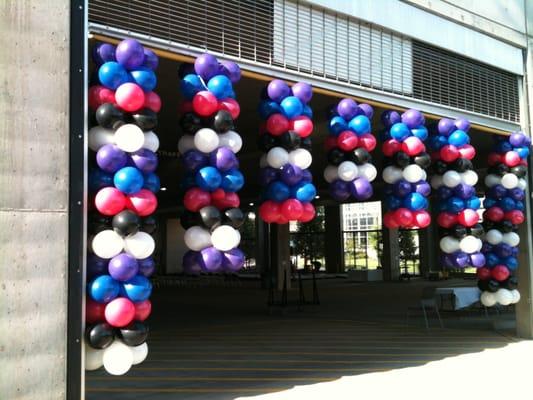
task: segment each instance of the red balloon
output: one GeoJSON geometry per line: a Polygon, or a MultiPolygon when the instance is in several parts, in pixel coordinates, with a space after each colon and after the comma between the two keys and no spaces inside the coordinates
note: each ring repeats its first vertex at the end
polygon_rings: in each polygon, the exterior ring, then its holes
{"type": "Polygon", "coordinates": [[[192,112],[193,110],[192,102],[190,101],[184,101],[179,105],[178,110],[179,114],[183,114],[188,112],[192,112]]]}
{"type": "Polygon", "coordinates": [[[116,102],[118,106],[124,110],[129,112],[133,112],[138,110],[142,108],[145,102],[145,96],[144,92],[140,86],[134,83],[129,82],[121,85],[116,89],[115,96],[116,102]]]}
{"type": "Polygon", "coordinates": [[[502,159],[501,155],[497,153],[493,152],[491,152],[488,157],[488,161],[487,161],[489,166],[493,166],[498,164],[501,163],[502,159]]]}
{"type": "Polygon", "coordinates": [[[88,95],[88,100],[90,109],[96,110],[101,104],[108,103],[115,103],[115,92],[112,90],[101,85],[94,85],[89,88],[88,95]]]}
{"type": "Polygon", "coordinates": [[[92,324],[105,321],[105,310],[106,304],[97,302],[93,300],[87,296],[86,303],[86,321],[88,324],[92,324]]]}
{"type": "Polygon", "coordinates": [[[202,208],[211,204],[211,196],[208,192],[196,187],[187,190],[184,196],[183,203],[185,208],[192,212],[197,212],[202,208]]]}
{"type": "Polygon", "coordinates": [[[213,114],[217,111],[218,107],[218,101],[215,95],[209,91],[200,91],[194,95],[192,102],[194,112],[199,115],[205,117],[209,116],[213,114]]]}
{"type": "Polygon", "coordinates": [[[459,153],[459,156],[466,159],[471,160],[475,157],[476,153],[475,149],[472,145],[468,144],[462,146],[458,149],[459,153]]]}
{"type": "Polygon", "coordinates": [[[147,319],[151,312],[151,304],[150,300],[145,300],[141,302],[134,303],[135,311],[134,319],[138,321],[143,321],[147,319]]]}
{"type": "Polygon", "coordinates": [[[236,120],[240,114],[240,106],[236,100],[231,98],[227,98],[223,100],[221,100],[218,104],[218,109],[221,110],[225,110],[229,112],[230,113],[233,120],[236,120]]]}
{"type": "Polygon", "coordinates": [[[106,305],[105,310],[105,318],[107,322],[112,326],[117,327],[123,327],[127,325],[133,321],[135,314],[135,307],[132,301],[124,297],[118,297],[113,300],[106,305]]]}
{"type": "Polygon", "coordinates": [[[466,209],[458,213],[457,218],[458,222],[463,225],[467,227],[471,227],[475,225],[475,224],[479,222],[479,215],[475,210],[471,209],[466,209]]]}
{"type": "Polygon", "coordinates": [[[399,228],[399,225],[396,220],[393,212],[389,211],[385,213],[383,217],[383,222],[385,226],[389,229],[395,229],[399,228]]]}
{"type": "Polygon", "coordinates": [[[329,136],[325,139],[324,146],[326,151],[328,151],[336,147],[337,147],[337,138],[333,136],[329,136]]]}
{"type": "Polygon", "coordinates": [[[104,215],[111,216],[117,214],[123,210],[126,206],[127,202],[125,195],[121,191],[114,187],[104,187],[97,192],[95,199],[95,205],[97,209],[100,213],[104,215]]]}
{"type": "Polygon", "coordinates": [[[211,193],[211,198],[213,201],[218,200],[222,200],[224,199],[226,194],[224,190],[220,188],[212,192],[211,193]]]}
{"type": "Polygon", "coordinates": [[[496,265],[495,267],[491,269],[491,277],[496,280],[500,282],[505,280],[509,277],[510,273],[509,269],[504,265],[496,265]]]}
{"type": "Polygon", "coordinates": [[[504,214],[504,219],[508,220],[512,223],[516,225],[518,225],[524,222],[525,218],[524,213],[521,211],[517,210],[513,210],[508,212],[504,214]]]}
{"type": "Polygon", "coordinates": [[[369,152],[373,151],[375,148],[377,143],[376,139],[373,135],[369,133],[365,133],[359,137],[359,143],[361,147],[362,147],[369,152]]]}
{"type": "Polygon", "coordinates": [[[295,131],[300,137],[304,138],[308,136],[312,133],[314,127],[313,123],[309,117],[302,115],[296,117],[289,121],[289,129],[295,131]]]}
{"type": "Polygon", "coordinates": [[[408,209],[406,208],[398,208],[398,209],[394,211],[394,217],[397,223],[401,226],[407,227],[413,223],[414,217],[413,213],[408,209]]]}
{"type": "Polygon", "coordinates": [[[435,151],[430,153],[431,160],[434,161],[440,160],[440,155],[439,151],[435,151]]]}
{"type": "Polygon", "coordinates": [[[518,153],[514,151],[509,151],[505,153],[503,157],[503,161],[506,165],[510,167],[514,167],[520,164],[521,159],[518,153]]]}
{"type": "Polygon", "coordinates": [[[128,196],[127,208],[128,208],[136,213],[140,216],[147,216],[152,214],[156,210],[158,202],[156,197],[150,190],[142,189],[138,192],[128,196]]]}
{"type": "Polygon", "coordinates": [[[439,154],[441,159],[444,161],[449,163],[454,161],[460,156],[459,151],[456,146],[450,145],[444,145],[440,150],[439,154]]]}
{"type": "Polygon", "coordinates": [[[295,199],[287,199],[281,203],[280,209],[281,213],[287,220],[292,221],[298,220],[302,216],[303,212],[303,205],[299,200],[295,199]]]}
{"type": "Polygon", "coordinates": [[[410,156],[415,156],[419,154],[424,151],[425,151],[425,147],[423,143],[419,138],[412,136],[408,137],[403,141],[402,146],[402,151],[409,155],[410,156]]]}
{"type": "MultiPolygon", "coordinates": [[[[346,151],[352,151],[356,149],[359,143],[359,139],[356,134],[350,131],[342,131],[336,139],[336,144],[341,150],[346,151]]],[[[335,139],[335,136],[329,136],[328,139],[331,138],[335,139]]]]}
{"type": "Polygon", "coordinates": [[[301,216],[299,221],[304,223],[312,220],[315,218],[316,212],[315,208],[312,203],[303,203],[303,212],[301,216]]]}
{"type": "Polygon", "coordinates": [[[276,223],[280,215],[280,208],[279,204],[273,201],[269,200],[261,204],[259,208],[259,215],[265,222],[270,223],[276,223]]]}
{"type": "Polygon", "coordinates": [[[521,159],[520,164],[521,165],[528,166],[528,162],[527,159],[521,159]]]}
{"type": "Polygon", "coordinates": [[[429,226],[431,222],[431,218],[430,214],[426,211],[425,210],[421,210],[413,213],[414,215],[414,226],[415,226],[419,228],[425,228],[429,226]]]}
{"type": "Polygon", "coordinates": [[[504,218],[505,213],[504,212],[500,207],[494,206],[495,207],[491,207],[484,212],[484,218],[495,222],[499,222],[503,220],[504,218]]]}
{"type": "Polygon", "coordinates": [[[277,113],[273,114],[268,118],[266,123],[268,132],[275,136],[281,135],[289,130],[289,122],[286,117],[281,114],[277,113]]]}
{"type": "Polygon", "coordinates": [[[389,157],[393,156],[396,153],[401,150],[402,144],[402,143],[394,139],[389,139],[383,143],[382,150],[385,156],[389,157]]]}
{"type": "Polygon", "coordinates": [[[161,100],[158,94],[154,92],[148,92],[146,93],[145,94],[145,100],[144,107],[148,108],[157,113],[160,111],[161,107],[161,100]]]}
{"type": "Polygon", "coordinates": [[[287,219],[281,212],[280,214],[276,222],[276,223],[281,225],[289,223],[289,219],[287,219]]]}
{"type": "Polygon", "coordinates": [[[237,193],[225,192],[221,189],[214,192],[211,196],[212,205],[220,210],[224,210],[230,208],[234,208],[239,207],[240,203],[240,199],[237,193]]]}
{"type": "Polygon", "coordinates": [[[440,212],[437,218],[437,221],[438,225],[444,228],[450,228],[454,225],[457,224],[458,219],[456,214],[451,213],[447,212],[440,212]]]}
{"type": "Polygon", "coordinates": [[[491,271],[489,268],[485,267],[480,267],[482,268],[478,268],[476,272],[477,278],[481,280],[486,280],[490,279],[491,275],[491,271]]]}

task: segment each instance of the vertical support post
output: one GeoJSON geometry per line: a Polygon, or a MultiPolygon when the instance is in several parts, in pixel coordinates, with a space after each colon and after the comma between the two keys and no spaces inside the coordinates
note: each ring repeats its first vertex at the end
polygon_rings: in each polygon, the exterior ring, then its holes
{"type": "Polygon", "coordinates": [[[291,264],[290,263],[290,251],[289,240],[290,242],[289,228],[289,224],[280,225],[276,224],[272,224],[270,228],[271,232],[270,238],[271,240],[271,250],[270,257],[271,263],[270,265],[271,271],[275,279],[277,290],[283,291],[284,281],[286,282],[286,288],[290,289],[291,264]]]}
{"type": "MultiPolygon", "coordinates": [[[[384,226],[382,235],[383,245],[382,263],[383,271],[383,279],[386,281],[392,281],[399,280],[400,276],[399,249],[399,233],[398,229],[389,229],[384,226]]],[[[382,216],[387,211],[383,209],[384,205],[382,201],[382,216]]]]}
{"type": "Polygon", "coordinates": [[[338,205],[333,205],[331,206],[325,206],[325,238],[326,236],[325,245],[325,265],[327,273],[338,273],[343,272],[345,267],[344,262],[344,245],[341,218],[341,207],[338,205]]]}
{"type": "Polygon", "coordinates": [[[255,223],[256,231],[256,255],[255,253],[257,267],[261,277],[261,288],[268,288],[268,281],[270,274],[271,262],[270,264],[271,244],[269,226],[270,225],[266,223],[260,218],[256,216],[256,225],[255,223]]]}

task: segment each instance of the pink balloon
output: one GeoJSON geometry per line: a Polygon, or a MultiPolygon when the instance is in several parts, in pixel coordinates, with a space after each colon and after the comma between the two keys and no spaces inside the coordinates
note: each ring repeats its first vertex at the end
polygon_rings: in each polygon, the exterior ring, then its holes
{"type": "Polygon", "coordinates": [[[161,100],[157,93],[153,92],[148,92],[146,93],[145,94],[145,98],[144,107],[148,108],[157,113],[160,111],[161,107],[161,100]]]}
{"type": "Polygon", "coordinates": [[[314,219],[316,212],[315,207],[310,203],[303,203],[303,212],[299,220],[299,222],[304,222],[302,223],[308,222],[314,219]]]}
{"type": "Polygon", "coordinates": [[[113,300],[106,305],[105,310],[105,318],[108,323],[112,326],[117,327],[123,327],[127,325],[132,322],[135,316],[135,307],[133,303],[128,299],[124,297],[120,297],[113,300]]]}
{"type": "Polygon", "coordinates": [[[409,155],[410,156],[415,156],[419,154],[424,151],[425,151],[425,147],[422,141],[418,138],[414,136],[410,136],[403,141],[402,146],[402,151],[409,155]]]}
{"type": "Polygon", "coordinates": [[[141,302],[134,303],[135,311],[134,319],[138,321],[143,321],[147,319],[151,312],[151,304],[150,300],[145,300],[141,302]]]}
{"type": "Polygon", "coordinates": [[[226,98],[226,99],[220,101],[218,105],[219,110],[224,110],[228,111],[231,115],[233,120],[237,119],[240,114],[240,107],[238,103],[235,99],[230,98],[226,98]]]}
{"type": "Polygon", "coordinates": [[[115,97],[117,105],[124,110],[129,112],[133,112],[138,110],[142,108],[145,102],[145,96],[144,92],[140,86],[134,83],[129,82],[123,84],[118,87],[115,93],[115,97]]]}
{"type": "Polygon", "coordinates": [[[420,228],[425,228],[429,226],[431,222],[431,218],[430,214],[426,211],[425,210],[421,210],[419,211],[415,211],[414,214],[414,225],[420,228]]]}
{"type": "Polygon", "coordinates": [[[504,154],[503,159],[504,163],[508,166],[510,167],[514,167],[520,164],[521,159],[518,153],[514,151],[509,151],[504,154]]]}
{"type": "Polygon", "coordinates": [[[289,122],[286,117],[281,114],[277,113],[269,116],[266,122],[266,126],[269,133],[275,136],[281,135],[289,130],[289,122]]]}
{"type": "Polygon", "coordinates": [[[99,190],[95,198],[95,205],[97,209],[100,213],[104,215],[111,216],[116,214],[122,211],[126,206],[127,201],[125,195],[121,191],[114,187],[106,187],[99,190]]]}
{"type": "Polygon", "coordinates": [[[280,211],[282,216],[289,221],[294,221],[300,219],[304,211],[303,205],[299,200],[295,199],[287,199],[281,203],[280,211]]]}
{"type": "Polygon", "coordinates": [[[475,157],[476,153],[476,152],[475,148],[471,145],[470,144],[466,144],[458,149],[460,157],[465,158],[469,160],[471,160],[475,157]]]}
{"type": "Polygon", "coordinates": [[[205,117],[209,116],[213,114],[217,111],[218,107],[218,101],[214,94],[208,91],[204,90],[199,92],[194,95],[192,103],[194,112],[201,116],[205,117]]]}
{"type": "Polygon", "coordinates": [[[456,146],[450,145],[446,145],[441,148],[439,153],[442,160],[449,163],[455,161],[460,155],[459,151],[456,146]]]}
{"type": "Polygon", "coordinates": [[[155,195],[150,191],[146,189],[141,189],[140,191],[132,195],[128,195],[127,208],[135,212],[140,216],[147,216],[151,214],[156,210],[157,206],[157,199],[155,195]]]}
{"type": "Polygon", "coordinates": [[[359,138],[359,143],[361,147],[362,147],[369,152],[373,151],[376,147],[377,142],[375,137],[371,134],[367,133],[362,135],[359,138]]]}
{"type": "Polygon", "coordinates": [[[294,118],[289,122],[289,129],[294,130],[300,137],[304,138],[310,136],[314,128],[313,123],[309,117],[302,115],[294,118]]]}

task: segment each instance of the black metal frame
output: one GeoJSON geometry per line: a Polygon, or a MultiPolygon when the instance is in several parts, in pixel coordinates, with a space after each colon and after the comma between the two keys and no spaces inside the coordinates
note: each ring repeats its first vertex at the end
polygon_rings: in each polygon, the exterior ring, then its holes
{"type": "Polygon", "coordinates": [[[86,153],[85,145],[86,127],[86,47],[86,28],[87,24],[86,1],[82,0],[70,0],[70,37],[69,104],[69,187],[68,272],[67,349],[66,387],[66,399],[71,400],[78,400],[84,397],[83,372],[83,344],[84,304],[85,221],[86,153]]]}

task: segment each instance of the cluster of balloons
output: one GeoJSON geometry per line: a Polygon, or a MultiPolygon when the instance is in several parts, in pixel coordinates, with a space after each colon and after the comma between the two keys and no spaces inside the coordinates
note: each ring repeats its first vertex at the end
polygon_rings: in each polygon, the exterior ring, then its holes
{"type": "Polygon", "coordinates": [[[153,91],[157,83],[154,70],[158,67],[158,58],[151,50],[144,48],[137,40],[127,39],[114,46],[110,44],[99,44],[94,47],[93,60],[97,66],[96,83],[89,90],[89,104],[97,123],[89,132],[89,148],[96,153],[94,166],[89,173],[89,188],[94,197],[94,208],[89,216],[89,231],[90,253],[87,259],[87,286],[85,352],[86,370],[94,370],[103,366],[108,373],[115,375],[123,375],[134,365],[143,361],[148,353],[147,340],[148,328],[144,322],[151,313],[150,295],[153,288],[149,279],[155,269],[155,261],[151,256],[156,245],[152,235],[157,227],[153,214],[157,207],[156,193],[160,187],[160,181],[155,172],[159,162],[156,153],[159,146],[158,136],[152,131],[157,125],[157,114],[161,105],[159,98],[153,91]]]}
{"type": "Polygon", "coordinates": [[[357,104],[353,99],[344,98],[330,111],[328,127],[329,134],[325,141],[325,146],[327,153],[328,166],[324,169],[324,178],[329,184],[329,190],[332,197],[337,201],[345,201],[352,197],[358,201],[365,201],[373,195],[373,189],[371,183],[377,176],[377,170],[371,162],[370,152],[376,148],[376,140],[371,131],[371,119],[373,115],[373,108],[367,104],[357,104]]]}
{"type": "Polygon", "coordinates": [[[478,175],[473,169],[473,165],[471,161],[475,155],[475,149],[470,144],[470,138],[467,132],[470,127],[469,121],[465,119],[452,120],[444,117],[438,123],[428,142],[432,152],[434,174],[431,179],[431,183],[436,192],[438,213],[437,222],[442,229],[440,244],[442,265],[448,268],[464,268],[470,266],[480,269],[485,263],[485,258],[481,251],[484,230],[479,221],[479,215],[477,211],[481,205],[480,199],[476,195],[475,186],[478,180],[478,175]]]}
{"type": "Polygon", "coordinates": [[[213,56],[207,53],[199,56],[193,64],[183,64],[180,68],[180,90],[186,101],[180,106],[183,113],[180,124],[183,135],[179,140],[178,147],[186,173],[184,185],[184,211],[180,219],[181,224],[186,231],[184,237],[185,243],[189,249],[182,258],[183,272],[191,274],[223,272],[233,273],[244,267],[245,255],[238,247],[241,238],[238,228],[245,222],[245,215],[239,207],[240,199],[236,192],[244,186],[244,176],[239,170],[239,162],[235,154],[242,148],[242,140],[239,134],[234,131],[234,120],[239,116],[240,108],[236,100],[233,85],[240,80],[241,74],[239,66],[231,61],[219,61],[213,56]]]}
{"type": "Polygon", "coordinates": [[[289,87],[284,81],[276,79],[270,82],[263,92],[262,97],[258,110],[260,117],[265,121],[260,128],[259,147],[265,154],[260,158],[260,181],[264,189],[262,197],[263,201],[259,209],[259,216],[267,223],[285,224],[291,221],[307,222],[315,218],[315,208],[311,202],[316,196],[316,188],[312,182],[312,175],[308,169],[312,162],[312,156],[310,151],[312,147],[310,136],[313,130],[312,111],[308,104],[312,97],[312,87],[307,83],[299,82],[289,87]]]}
{"type": "Polygon", "coordinates": [[[485,178],[486,194],[484,205],[485,210],[483,223],[486,231],[482,250],[486,260],[485,266],[477,270],[478,286],[482,290],[481,301],[485,306],[490,307],[496,304],[508,305],[518,302],[520,298],[520,294],[517,289],[517,280],[514,274],[518,266],[518,246],[521,240],[517,233],[518,227],[524,220],[524,215],[526,190],[527,158],[531,144],[531,139],[521,132],[516,132],[507,137],[498,137],[495,142],[493,150],[488,157],[488,173],[485,178]]]}
{"type": "Polygon", "coordinates": [[[388,211],[384,215],[383,220],[386,227],[390,229],[399,228],[426,228],[431,223],[431,217],[427,210],[429,203],[427,199],[431,192],[431,188],[427,181],[427,174],[426,170],[431,164],[431,157],[426,151],[424,142],[428,137],[428,131],[425,125],[425,119],[422,113],[417,110],[410,109],[401,114],[395,111],[386,111],[380,116],[386,130],[382,134],[384,141],[382,147],[386,165],[383,171],[382,176],[385,183],[385,203],[388,211]]]}

